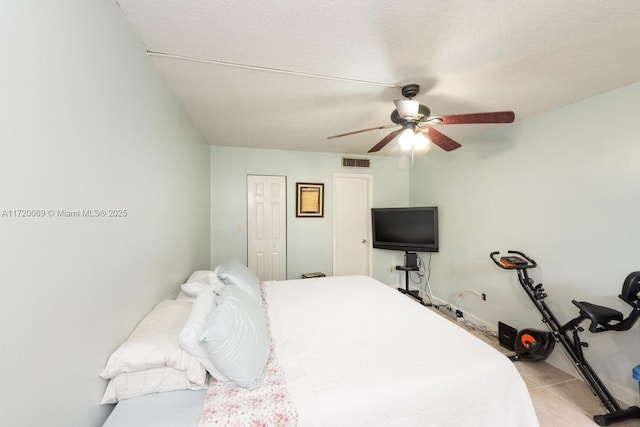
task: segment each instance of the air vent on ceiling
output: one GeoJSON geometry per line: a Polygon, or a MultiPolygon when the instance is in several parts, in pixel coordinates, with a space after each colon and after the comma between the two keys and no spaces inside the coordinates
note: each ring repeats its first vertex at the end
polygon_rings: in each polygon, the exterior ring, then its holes
{"type": "Polygon", "coordinates": [[[342,165],[343,167],[364,168],[369,168],[370,166],[370,159],[354,158],[344,158],[343,156],[342,161],[342,165]]]}

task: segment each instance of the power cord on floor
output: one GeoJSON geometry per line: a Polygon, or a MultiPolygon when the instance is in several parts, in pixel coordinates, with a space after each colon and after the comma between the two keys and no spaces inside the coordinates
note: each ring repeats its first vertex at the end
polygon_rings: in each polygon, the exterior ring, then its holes
{"type": "Polygon", "coordinates": [[[425,271],[425,264],[422,258],[418,256],[417,259],[418,271],[414,273],[418,276],[418,281],[416,282],[411,278],[412,283],[418,285],[419,289],[427,296],[431,305],[435,305],[435,300],[432,294],[430,286],[431,266],[431,254],[429,253],[428,263],[425,271]],[[421,286],[423,278],[425,279],[424,286],[421,286]]]}

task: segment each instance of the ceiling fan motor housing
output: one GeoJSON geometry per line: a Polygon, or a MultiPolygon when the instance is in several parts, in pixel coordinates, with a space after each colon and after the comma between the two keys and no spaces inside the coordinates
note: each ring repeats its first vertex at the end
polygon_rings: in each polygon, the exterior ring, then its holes
{"type": "Polygon", "coordinates": [[[420,86],[417,84],[409,84],[404,86],[403,86],[401,90],[403,96],[410,99],[416,96],[419,92],[420,86]]]}
{"type": "MultiPolygon", "coordinates": [[[[391,114],[391,122],[398,124],[403,124],[409,121],[414,121],[415,119],[408,119],[400,116],[397,110],[398,109],[394,109],[391,114]]],[[[420,104],[418,112],[418,121],[430,117],[430,109],[424,105],[420,104]]]]}

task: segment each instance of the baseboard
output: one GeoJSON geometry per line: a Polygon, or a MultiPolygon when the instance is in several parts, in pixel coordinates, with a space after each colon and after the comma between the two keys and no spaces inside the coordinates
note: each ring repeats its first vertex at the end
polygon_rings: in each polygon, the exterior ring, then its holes
{"type": "MultiPolygon", "coordinates": [[[[492,324],[466,311],[462,310],[457,306],[439,298],[435,297],[434,298],[433,304],[438,305],[450,305],[453,311],[460,310],[462,311],[465,319],[469,321],[478,326],[485,326],[489,330],[495,332],[497,337],[498,326],[493,324],[492,324]]],[[[423,294],[423,298],[426,302],[430,299],[423,294]]]]}

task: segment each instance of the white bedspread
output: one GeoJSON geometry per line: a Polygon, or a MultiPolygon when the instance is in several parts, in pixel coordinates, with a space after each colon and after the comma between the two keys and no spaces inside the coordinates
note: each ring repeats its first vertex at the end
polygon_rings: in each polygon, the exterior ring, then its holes
{"type": "Polygon", "coordinates": [[[395,290],[371,278],[362,276],[292,280],[265,283],[272,333],[279,361],[285,373],[291,397],[298,409],[300,426],[398,426],[497,427],[538,426],[536,415],[524,382],[508,358],[477,338],[395,290]]]}

